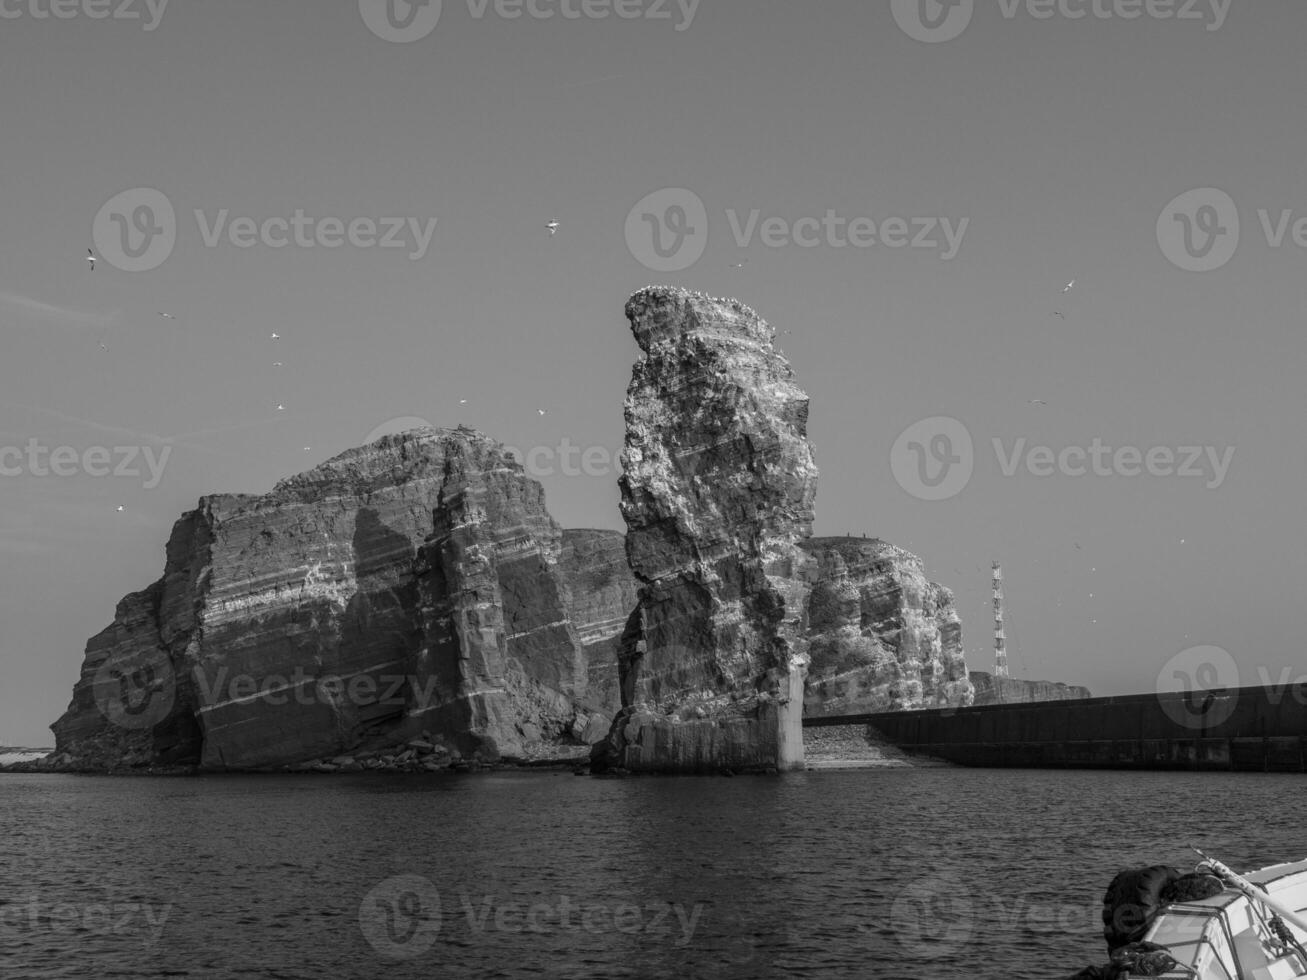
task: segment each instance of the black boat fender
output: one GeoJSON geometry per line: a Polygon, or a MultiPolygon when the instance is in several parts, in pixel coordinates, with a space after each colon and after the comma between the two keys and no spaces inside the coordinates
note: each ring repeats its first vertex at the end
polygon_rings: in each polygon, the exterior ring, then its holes
{"type": "Polygon", "coordinates": [[[1162,892],[1181,878],[1181,872],[1172,866],[1156,865],[1144,868],[1121,871],[1113,878],[1104,895],[1102,917],[1104,925],[1103,931],[1110,955],[1120,948],[1142,940],[1163,906],[1162,892]]]}

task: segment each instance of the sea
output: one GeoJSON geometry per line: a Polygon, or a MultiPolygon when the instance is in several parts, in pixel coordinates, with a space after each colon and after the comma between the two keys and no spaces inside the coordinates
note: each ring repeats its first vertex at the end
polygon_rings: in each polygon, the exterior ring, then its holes
{"type": "Polygon", "coordinates": [[[1162,863],[1189,869],[1199,860],[1190,843],[1241,871],[1307,856],[1301,775],[901,768],[811,771],[778,776],[593,778],[564,771],[501,770],[477,773],[136,777],[0,774],[0,978],[332,978],[610,978],[704,980],[771,978],[1058,978],[1107,959],[1100,919],[1103,890],[1118,869],[1162,863]]]}

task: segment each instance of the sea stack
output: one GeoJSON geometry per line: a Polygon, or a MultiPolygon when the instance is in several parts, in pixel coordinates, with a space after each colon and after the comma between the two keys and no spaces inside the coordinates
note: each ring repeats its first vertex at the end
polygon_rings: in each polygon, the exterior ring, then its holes
{"type": "Polygon", "coordinates": [[[53,725],[58,751],[73,768],[109,769],[178,764],[218,770],[273,767],[416,744],[483,761],[547,754],[601,738],[611,716],[588,698],[585,653],[568,613],[571,591],[558,566],[563,532],[546,510],[543,490],[502,445],[475,430],[426,428],[384,437],[280,483],[267,495],[208,495],[172,529],[164,574],[152,587],[121,600],[112,625],[90,640],[68,712],[53,725]]]}
{"type": "Polygon", "coordinates": [[[642,588],[622,641],[619,668],[623,708],[595,761],[639,771],[685,772],[803,768],[801,719],[808,654],[806,604],[817,564],[800,545],[811,536],[818,470],[807,438],[808,400],[774,343],[774,331],[754,312],[734,299],[718,299],[680,289],[648,287],[629,298],[625,312],[643,357],[635,366],[625,402],[626,436],[620,487],[629,563],[642,588]]]}

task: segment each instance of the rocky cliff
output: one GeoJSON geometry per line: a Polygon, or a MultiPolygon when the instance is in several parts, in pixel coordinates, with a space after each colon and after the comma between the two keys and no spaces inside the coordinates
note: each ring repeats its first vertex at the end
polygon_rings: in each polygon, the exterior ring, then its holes
{"type": "Polygon", "coordinates": [[[971,671],[969,675],[975,690],[974,704],[979,705],[1086,699],[1093,696],[1087,687],[1068,685],[1064,683],[1039,680],[1032,681],[1007,677],[996,677],[991,673],[980,671],[971,671]]]}
{"type": "Polygon", "coordinates": [[[262,767],[385,747],[424,735],[453,752],[490,759],[531,754],[600,737],[610,715],[589,694],[582,640],[569,617],[570,589],[558,569],[563,533],[546,511],[543,491],[498,444],[473,430],[418,429],[347,452],[258,496],[207,496],[173,528],[162,578],[119,602],[113,624],[90,641],[69,710],[54,725],[58,751],[84,767],[197,762],[208,768],[262,767]]]}
{"type": "Polygon", "coordinates": [[[630,297],[625,312],[643,357],[635,366],[626,397],[621,510],[628,527],[627,555],[641,587],[639,606],[624,631],[620,664],[623,710],[598,758],[636,769],[672,771],[802,766],[802,691],[807,660],[806,605],[815,563],[799,544],[811,535],[817,470],[806,434],[808,400],[773,343],[774,331],[743,304],[671,288],[648,288],[630,297]]]}
{"type": "Polygon", "coordinates": [[[967,674],[959,620],[950,590],[928,580],[919,557],[878,539],[840,538],[812,538],[803,545],[817,560],[819,568],[809,605],[811,659],[805,696],[805,715],[818,716],[972,704],[973,690],[967,674]]]}
{"type": "MultiPolygon", "coordinates": [[[[960,622],[949,589],[928,580],[921,558],[879,539],[833,537],[807,539],[800,546],[816,560],[815,577],[809,601],[809,665],[805,687],[805,717],[972,704],[974,691],[966,667],[960,622]]],[[[637,581],[625,562],[624,536],[618,531],[567,531],[559,566],[572,587],[571,617],[587,647],[591,694],[617,710],[617,661],[623,624],[637,604],[637,581]]]]}
{"type": "Polygon", "coordinates": [[[603,707],[610,719],[621,707],[618,670],[619,642],[628,618],[638,603],[638,583],[628,566],[624,533],[615,530],[567,529],[563,533],[558,569],[569,587],[570,599],[568,610],[585,652],[590,697],[603,707]]]}

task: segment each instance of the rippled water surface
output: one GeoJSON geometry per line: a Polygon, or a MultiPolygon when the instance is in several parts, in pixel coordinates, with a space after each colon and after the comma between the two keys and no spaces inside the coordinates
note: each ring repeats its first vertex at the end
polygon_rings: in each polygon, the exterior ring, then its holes
{"type": "Polygon", "coordinates": [[[1102,890],[1118,867],[1162,862],[1191,867],[1190,840],[1239,869],[1307,856],[1302,776],[920,769],[812,772],[781,777],[594,779],[555,773],[406,776],[132,778],[0,775],[0,977],[513,978],[1058,977],[1105,958],[1098,920],[1102,890]]]}

